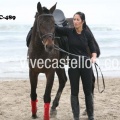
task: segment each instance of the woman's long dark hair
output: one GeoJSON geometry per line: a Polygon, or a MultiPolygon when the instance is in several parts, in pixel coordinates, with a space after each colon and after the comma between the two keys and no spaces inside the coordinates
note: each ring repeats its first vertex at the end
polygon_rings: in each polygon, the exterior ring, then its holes
{"type": "Polygon", "coordinates": [[[84,21],[83,25],[83,29],[86,29],[86,25],[85,14],[81,12],[77,12],[73,15],[76,16],[74,15],[78,14],[82,20],[83,21],[84,21]]]}
{"type": "Polygon", "coordinates": [[[89,27],[86,25],[85,14],[81,12],[78,12],[73,15],[77,15],[76,14],[80,16],[81,20],[84,21],[83,25],[83,29],[87,29],[85,30],[90,31],[88,32],[92,35],[94,43],[96,49],[97,55],[97,57],[99,57],[101,53],[100,50],[99,46],[91,31],[89,27]]]}

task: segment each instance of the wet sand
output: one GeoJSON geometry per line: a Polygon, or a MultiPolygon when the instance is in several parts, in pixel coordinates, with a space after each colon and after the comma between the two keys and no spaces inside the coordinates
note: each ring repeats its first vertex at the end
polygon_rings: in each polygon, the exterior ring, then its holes
{"type": "MultiPolygon", "coordinates": [[[[31,115],[30,96],[30,85],[29,80],[17,80],[5,81],[1,80],[0,83],[0,120],[32,120],[31,115]]],[[[98,92],[98,88],[96,83],[94,98],[94,107],[95,113],[94,111],[95,116],[95,120],[120,120],[120,78],[105,78],[106,87],[105,91],[101,94],[98,92]]],[[[62,94],[59,105],[57,108],[57,115],[55,116],[51,116],[51,119],[49,120],[73,120],[73,118],[70,103],[70,89],[69,80],[68,80],[62,94]]],[[[44,80],[39,80],[38,83],[37,91],[38,99],[38,113],[37,111],[38,118],[36,119],[43,120],[43,104],[44,106],[43,98],[45,87],[46,81],[44,80]]],[[[87,120],[87,116],[83,116],[82,114],[85,108],[84,97],[83,91],[82,89],[82,85],[80,82],[80,94],[79,92],[80,107],[81,117],[80,115],[81,120],[87,120]]],[[[59,81],[55,80],[52,91],[51,95],[52,99],[51,102],[52,102],[54,98],[57,91],[58,86],[58,82],[59,81]]],[[[102,85],[101,82],[100,85],[102,85]]]]}

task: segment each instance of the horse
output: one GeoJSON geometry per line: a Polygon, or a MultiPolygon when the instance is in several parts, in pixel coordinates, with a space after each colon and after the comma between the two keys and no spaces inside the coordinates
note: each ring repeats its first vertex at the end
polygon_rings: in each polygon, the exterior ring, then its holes
{"type": "Polygon", "coordinates": [[[54,49],[54,45],[55,45],[59,46],[58,41],[55,37],[55,22],[52,14],[53,12],[56,8],[56,4],[49,9],[49,11],[46,7],[42,7],[40,2],[38,2],[37,5],[37,13],[35,17],[35,19],[32,30],[31,41],[28,48],[28,52],[29,70],[29,74],[31,90],[30,96],[31,98],[31,104],[32,118],[37,118],[37,95],[36,90],[38,81],[38,77],[39,73],[44,73],[46,76],[46,86],[44,95],[43,100],[44,98],[44,120],[49,120],[50,118],[49,112],[51,99],[51,90],[53,85],[55,72],[57,74],[59,82],[59,87],[55,97],[52,104],[51,110],[51,114],[57,113],[56,112],[56,108],[59,104],[59,102],[63,89],[65,86],[67,79],[66,73],[64,68],[57,67],[55,68],[51,66],[54,59],[60,60],[60,51],[58,51],[54,49]],[[43,63],[43,62],[47,60],[47,62],[43,63]],[[51,60],[52,62],[48,62],[51,60]],[[47,66],[47,67],[45,66],[46,64],[47,66]],[[49,65],[49,69],[48,67],[49,65]]]}

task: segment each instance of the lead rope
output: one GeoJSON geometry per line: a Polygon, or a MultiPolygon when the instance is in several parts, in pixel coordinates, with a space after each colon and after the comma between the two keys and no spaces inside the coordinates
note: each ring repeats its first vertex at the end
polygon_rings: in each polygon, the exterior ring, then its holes
{"type": "MultiPolygon", "coordinates": [[[[96,71],[97,77],[97,81],[98,89],[99,93],[102,93],[105,89],[105,83],[103,75],[101,70],[97,63],[94,63],[96,71]],[[102,78],[103,82],[103,90],[100,91],[99,82],[98,76],[98,72],[97,67],[98,67],[101,73],[102,78]]],[[[79,57],[79,55],[73,54],[62,49],[56,45],[55,44],[53,45],[57,48],[53,48],[55,49],[62,52],[67,53],[69,55],[75,56],[79,57]]],[[[89,57],[86,56],[82,56],[87,58],[89,57]]]]}
{"type": "MultiPolygon", "coordinates": [[[[62,49],[56,45],[55,44],[53,45],[57,48],[53,48],[55,49],[68,54],[69,55],[71,55],[79,57],[80,55],[73,54],[62,49]]],[[[88,58],[89,57],[83,56],[84,57],[88,58]]]]}
{"type": "Polygon", "coordinates": [[[98,89],[99,93],[102,93],[105,89],[105,83],[103,75],[101,70],[97,63],[94,64],[95,66],[97,77],[97,81],[98,89]],[[99,84],[98,74],[97,67],[98,67],[101,73],[102,78],[103,82],[103,90],[100,91],[99,84]]]}

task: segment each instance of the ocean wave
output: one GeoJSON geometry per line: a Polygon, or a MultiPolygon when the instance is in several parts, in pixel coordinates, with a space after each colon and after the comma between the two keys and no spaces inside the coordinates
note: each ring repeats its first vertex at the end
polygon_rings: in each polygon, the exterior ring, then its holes
{"type": "Polygon", "coordinates": [[[11,45],[8,49],[8,46],[4,46],[0,47],[0,51],[5,52],[3,51],[7,52],[11,52],[14,51],[15,52],[16,50],[16,54],[20,52],[20,50],[25,50],[25,52],[27,52],[26,45],[22,46],[20,46],[16,47],[18,46],[12,47],[11,45]]]}
{"type": "MultiPolygon", "coordinates": [[[[32,26],[33,25],[27,24],[0,24],[0,31],[24,31],[29,30],[32,26]]],[[[89,25],[91,30],[96,31],[120,31],[120,26],[114,25],[101,25],[97,24],[99,25],[89,25]]]]}
{"type": "Polygon", "coordinates": [[[0,24],[0,33],[2,30],[2,32],[6,31],[4,32],[9,31],[13,31],[17,32],[20,31],[18,32],[22,31],[26,31],[30,30],[31,26],[26,24],[8,24],[10,25],[6,24],[8,25],[4,24],[0,24]]]}
{"type": "MultiPolygon", "coordinates": [[[[3,58],[5,59],[0,59],[0,64],[2,65],[3,64],[10,65],[14,64],[15,65],[19,64],[26,65],[28,64],[27,57],[23,57],[25,58],[20,58],[22,59],[18,58],[14,59],[10,58],[11,59],[3,58]]],[[[112,60],[110,61],[115,60],[116,60],[120,62],[120,55],[116,56],[118,55],[114,56],[116,55],[103,55],[105,56],[101,55],[98,59],[97,57],[97,61],[101,61],[100,62],[107,60],[112,60]]]]}
{"type": "Polygon", "coordinates": [[[28,73],[28,70],[25,71],[21,70],[15,70],[17,71],[13,70],[7,70],[9,71],[4,71],[1,73],[28,73]]]}
{"type": "MultiPolygon", "coordinates": [[[[115,74],[115,72],[116,72],[120,73],[120,68],[116,69],[105,69],[105,68],[100,66],[100,67],[102,71],[102,73],[105,72],[110,72],[111,74],[115,74]]],[[[95,73],[96,75],[96,69],[93,68],[93,70],[95,73]]],[[[98,72],[101,77],[100,71],[98,71],[98,72]]],[[[103,75],[104,75],[104,74],[103,73],[103,75]]]]}
{"type": "Polygon", "coordinates": [[[99,35],[95,35],[96,40],[98,41],[105,42],[103,41],[108,42],[113,42],[117,41],[120,42],[120,34],[117,35],[117,33],[111,33],[111,35],[103,33],[102,35],[99,31],[99,35]]]}
{"type": "Polygon", "coordinates": [[[109,56],[105,55],[107,56],[103,55],[105,56],[101,56],[98,58],[102,60],[107,59],[119,59],[120,61],[120,55],[107,55],[109,56]]]}
{"type": "Polygon", "coordinates": [[[116,43],[117,44],[106,44],[103,43],[99,44],[100,48],[107,48],[105,49],[109,48],[112,49],[113,48],[117,48],[115,49],[119,48],[120,50],[120,45],[116,43]]]}
{"type": "Polygon", "coordinates": [[[95,31],[120,31],[120,25],[116,26],[118,25],[90,25],[90,28],[95,31]]]}
{"type": "Polygon", "coordinates": [[[14,58],[15,57],[4,58],[0,58],[0,63],[13,64],[23,63],[27,63],[27,56],[25,57],[21,58],[23,57],[16,57],[14,58]]]}
{"type": "Polygon", "coordinates": [[[117,50],[118,51],[113,50],[115,51],[109,50],[101,50],[101,55],[100,56],[105,58],[109,57],[113,57],[118,58],[120,55],[119,51],[117,50]]]}

